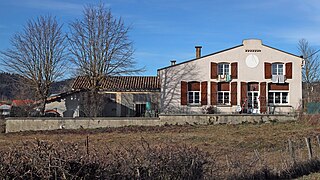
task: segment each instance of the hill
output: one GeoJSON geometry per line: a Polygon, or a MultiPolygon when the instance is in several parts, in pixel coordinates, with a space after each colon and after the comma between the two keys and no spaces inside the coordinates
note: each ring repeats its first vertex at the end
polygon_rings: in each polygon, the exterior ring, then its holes
{"type": "Polygon", "coordinates": [[[18,82],[20,78],[20,76],[15,74],[4,73],[0,73],[0,99],[3,100],[12,99],[17,94],[18,90],[18,82]]]}
{"type": "MultiPolygon", "coordinates": [[[[34,95],[34,90],[31,90],[24,82],[22,77],[16,74],[4,73],[0,73],[0,100],[24,99],[33,99],[34,95]]],[[[71,86],[73,81],[73,79],[68,79],[53,83],[53,84],[51,88],[50,94],[56,94],[71,90],[71,86]]]]}

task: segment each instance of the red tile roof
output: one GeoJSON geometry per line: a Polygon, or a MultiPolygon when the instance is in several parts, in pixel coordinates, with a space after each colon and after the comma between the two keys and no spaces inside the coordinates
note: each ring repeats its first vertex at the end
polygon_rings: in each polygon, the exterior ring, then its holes
{"type": "Polygon", "coordinates": [[[32,100],[13,100],[12,102],[12,106],[28,106],[33,104],[35,102],[32,100]]]}
{"type": "MultiPolygon", "coordinates": [[[[108,76],[103,79],[100,83],[101,90],[110,91],[160,91],[160,85],[159,78],[156,76],[108,76]]],[[[72,86],[73,90],[85,89],[89,89],[90,87],[89,78],[84,76],[80,76],[78,77],[77,77],[72,86]]]]}

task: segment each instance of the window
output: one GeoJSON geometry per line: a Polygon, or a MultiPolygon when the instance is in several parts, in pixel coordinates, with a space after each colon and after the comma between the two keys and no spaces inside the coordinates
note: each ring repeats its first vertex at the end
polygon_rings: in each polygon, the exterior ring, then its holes
{"type": "Polygon", "coordinates": [[[222,63],[218,64],[218,75],[229,75],[230,74],[229,71],[230,68],[228,67],[231,66],[227,63],[222,63]]]}
{"type": "Polygon", "coordinates": [[[272,75],[284,75],[284,64],[280,63],[273,63],[272,66],[272,75]]]}
{"type": "Polygon", "coordinates": [[[228,91],[218,91],[218,104],[223,105],[229,105],[230,103],[230,92],[228,91]]]}
{"type": "Polygon", "coordinates": [[[200,82],[194,81],[190,82],[188,82],[188,104],[192,105],[196,105],[200,104],[200,82]]]}
{"type": "Polygon", "coordinates": [[[200,102],[200,91],[188,91],[188,103],[191,104],[199,104],[200,102]]]}
{"type": "Polygon", "coordinates": [[[288,92],[269,92],[268,95],[268,103],[271,104],[288,104],[288,92]]]}
{"type": "Polygon", "coordinates": [[[217,90],[218,88],[217,95],[217,103],[220,105],[229,105],[230,103],[230,83],[226,82],[219,82],[218,85],[217,90]]]}

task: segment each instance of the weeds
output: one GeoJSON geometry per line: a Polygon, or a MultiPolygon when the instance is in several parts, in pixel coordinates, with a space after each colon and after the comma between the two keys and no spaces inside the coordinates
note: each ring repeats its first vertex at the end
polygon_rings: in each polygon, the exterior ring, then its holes
{"type": "Polygon", "coordinates": [[[134,127],[110,128],[91,130],[61,130],[46,132],[32,132],[14,133],[2,135],[0,141],[0,179],[291,179],[315,172],[320,172],[320,148],[315,136],[319,135],[320,129],[309,121],[299,122],[255,125],[224,125],[214,126],[188,125],[153,127],[134,127]],[[305,138],[310,136],[314,157],[309,161],[305,138]],[[294,147],[291,153],[288,144],[289,138],[294,147]],[[34,140],[36,138],[46,139],[46,141],[34,140]]]}
{"type": "Polygon", "coordinates": [[[27,142],[22,146],[6,152],[1,152],[0,163],[0,178],[3,179],[204,179],[204,165],[207,163],[205,154],[196,148],[184,146],[173,146],[167,145],[151,147],[147,142],[143,141],[140,147],[120,148],[117,150],[112,150],[106,146],[98,151],[93,149],[89,155],[85,146],[78,144],[52,144],[39,140],[35,142],[27,142]]]}
{"type": "Polygon", "coordinates": [[[257,169],[251,173],[245,173],[233,174],[227,177],[227,179],[245,180],[249,179],[256,180],[254,179],[264,180],[271,179],[269,180],[282,179],[291,179],[300,177],[304,175],[307,175],[311,173],[319,172],[320,170],[320,161],[318,160],[309,160],[311,161],[298,162],[300,163],[293,164],[289,167],[280,171],[276,171],[271,169],[268,167],[264,167],[260,169],[257,169]]]}

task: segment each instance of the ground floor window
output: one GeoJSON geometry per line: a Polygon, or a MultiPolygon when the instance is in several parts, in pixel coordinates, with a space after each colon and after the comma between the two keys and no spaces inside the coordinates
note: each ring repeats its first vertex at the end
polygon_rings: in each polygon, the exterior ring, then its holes
{"type": "Polygon", "coordinates": [[[191,104],[200,104],[200,91],[188,91],[188,103],[191,104]]]}
{"type": "Polygon", "coordinates": [[[230,103],[230,92],[228,91],[218,91],[218,104],[221,105],[229,105],[230,103]]]}
{"type": "Polygon", "coordinates": [[[288,92],[269,92],[268,95],[268,103],[271,104],[286,104],[290,103],[288,101],[288,92]]]}

